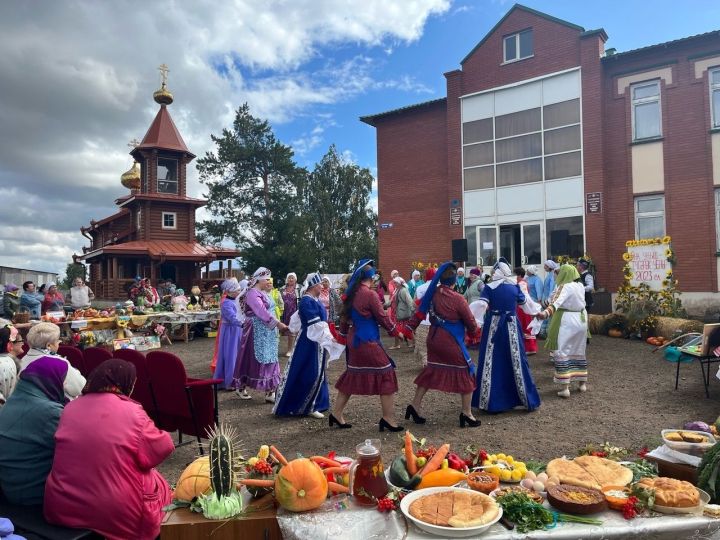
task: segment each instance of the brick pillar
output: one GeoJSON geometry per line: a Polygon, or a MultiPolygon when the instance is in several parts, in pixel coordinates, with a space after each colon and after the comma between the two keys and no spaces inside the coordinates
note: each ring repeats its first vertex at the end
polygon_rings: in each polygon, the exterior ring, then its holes
{"type": "MultiPolygon", "coordinates": [[[[461,161],[461,102],[463,74],[459,69],[445,73],[447,88],[447,155],[448,159],[447,172],[447,184],[448,196],[446,205],[447,221],[451,239],[464,238],[463,220],[459,225],[450,225],[450,208],[455,205],[455,201],[459,201],[461,213],[465,212],[462,206],[463,197],[461,161]]],[[[451,246],[449,242],[441,260],[449,260],[451,256],[451,246]]]]}

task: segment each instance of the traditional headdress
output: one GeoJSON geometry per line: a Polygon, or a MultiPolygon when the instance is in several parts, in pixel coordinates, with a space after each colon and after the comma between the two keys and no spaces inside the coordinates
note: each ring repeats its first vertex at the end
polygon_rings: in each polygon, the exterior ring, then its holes
{"type": "Polygon", "coordinates": [[[253,274],[251,279],[249,283],[249,287],[252,287],[260,281],[266,280],[271,277],[271,271],[264,267],[259,267],[253,274]]]}
{"type": "Polygon", "coordinates": [[[412,278],[415,279],[416,277],[416,275],[418,279],[421,275],[421,273],[417,269],[412,272],[412,278]]]}
{"type": "Polygon", "coordinates": [[[19,287],[13,283],[8,283],[5,287],[5,291],[10,292],[18,291],[19,287]]]}
{"type": "Polygon", "coordinates": [[[406,286],[406,282],[401,276],[397,276],[392,280],[396,283],[401,287],[404,286],[406,286]]]}
{"type": "Polygon", "coordinates": [[[560,268],[559,272],[556,278],[556,285],[560,286],[565,284],[570,283],[580,278],[580,274],[574,266],[570,264],[563,264],[560,268]]]}
{"type": "Polygon", "coordinates": [[[358,263],[348,281],[347,291],[350,291],[358,280],[361,280],[373,277],[375,274],[375,269],[371,268],[369,271],[363,270],[366,265],[374,266],[374,260],[370,259],[361,259],[358,263]]]}
{"type": "Polygon", "coordinates": [[[536,275],[537,273],[537,267],[534,265],[529,265],[526,269],[526,273],[532,275],[536,275]]]}
{"type": "Polygon", "coordinates": [[[286,276],[285,280],[287,283],[287,281],[290,277],[294,277],[297,282],[297,274],[294,272],[289,272],[286,276]]]}
{"type": "Polygon", "coordinates": [[[444,263],[438,268],[428,286],[419,306],[419,310],[423,313],[427,314],[429,310],[434,294],[437,289],[437,286],[440,281],[442,274],[449,268],[457,268],[454,263],[449,261],[444,263]]]}
{"type": "Polygon", "coordinates": [[[558,269],[559,267],[559,265],[551,259],[547,259],[544,264],[553,271],[558,269]]]}
{"type": "Polygon", "coordinates": [[[321,283],[324,278],[318,273],[314,273],[308,274],[306,282],[306,288],[308,288],[312,287],[321,283]]]}
{"type": "Polygon", "coordinates": [[[487,285],[492,289],[497,288],[500,284],[504,283],[516,285],[517,283],[517,279],[515,275],[512,271],[508,262],[504,257],[501,257],[493,267],[492,281],[487,285]]]}

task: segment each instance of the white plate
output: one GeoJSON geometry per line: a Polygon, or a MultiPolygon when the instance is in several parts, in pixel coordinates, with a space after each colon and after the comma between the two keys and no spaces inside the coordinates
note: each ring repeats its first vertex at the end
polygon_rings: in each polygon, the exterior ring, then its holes
{"type": "Polygon", "coordinates": [[[702,514],[704,507],[710,502],[710,496],[704,490],[697,488],[700,496],[700,505],[693,507],[680,508],[674,507],[668,507],[657,505],[653,506],[652,510],[666,514],[702,514]]]}
{"type": "Polygon", "coordinates": [[[701,456],[707,450],[715,445],[716,441],[712,434],[706,432],[681,429],[666,429],[661,431],[662,438],[665,445],[671,449],[695,456],[701,456]],[[702,435],[708,439],[708,443],[691,443],[683,441],[671,441],[666,439],[666,433],[679,432],[684,432],[702,435]]]}
{"type": "Polygon", "coordinates": [[[488,497],[481,493],[473,491],[469,489],[452,487],[435,487],[414,491],[404,497],[400,503],[400,507],[405,517],[419,528],[432,534],[445,538],[461,538],[481,535],[501,519],[504,510],[498,505],[498,514],[494,520],[487,524],[475,527],[459,528],[440,526],[430,524],[419,520],[410,515],[409,510],[410,504],[415,500],[423,496],[440,492],[468,492],[473,494],[488,497]]]}

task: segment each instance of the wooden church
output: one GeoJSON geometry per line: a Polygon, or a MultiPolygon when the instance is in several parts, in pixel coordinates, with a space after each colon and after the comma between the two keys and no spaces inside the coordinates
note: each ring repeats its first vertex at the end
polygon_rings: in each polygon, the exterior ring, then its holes
{"type": "Polygon", "coordinates": [[[160,107],[143,140],[130,153],[135,161],[131,169],[121,176],[121,182],[130,192],[116,200],[118,211],[112,215],[81,228],[81,232],[90,242],[90,247],[83,247],[83,255],[74,257],[76,261],[89,264],[89,285],[98,297],[112,299],[126,297],[130,286],[136,276],[149,278],[154,286],[159,280],[169,279],[187,291],[193,284],[201,285],[201,270],[212,262],[228,260],[228,269],[232,269],[232,259],[240,254],[236,250],[202,245],[197,242],[195,232],[195,211],[206,204],[205,200],[188,197],[186,193],[186,167],[196,156],[188,150],[167,109],[174,99],[167,87],[167,67],[163,65],[160,69],[162,76],[161,88],[152,95],[160,107]]]}

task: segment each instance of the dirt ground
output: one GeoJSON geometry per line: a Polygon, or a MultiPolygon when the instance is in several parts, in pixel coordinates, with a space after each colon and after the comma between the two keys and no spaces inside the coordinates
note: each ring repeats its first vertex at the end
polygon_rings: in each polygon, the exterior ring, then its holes
{"type": "MultiPolygon", "coordinates": [[[[601,444],[606,440],[617,446],[635,449],[647,445],[652,448],[660,444],[661,429],[679,427],[688,420],[714,421],[720,413],[720,382],[715,377],[716,368],[711,371],[710,399],[706,399],[698,364],[681,364],[679,389],[674,391],[675,367],[643,342],[595,336],[588,348],[589,370],[588,392],[581,394],[575,391],[568,400],[556,396],[557,386],[552,381],[552,367],[544,351],[530,358],[531,369],[542,400],[542,406],[532,413],[513,411],[497,415],[478,414],[483,423],[480,427],[460,429],[458,422],[459,396],[430,391],[426,396],[422,411],[429,421],[422,426],[401,419],[414,391],[413,381],[420,369],[411,350],[391,351],[398,368],[399,391],[395,408],[397,418],[419,438],[426,437],[431,445],[449,442],[455,451],[462,451],[471,442],[492,452],[504,452],[517,458],[547,460],[564,455],[572,456],[588,443],[601,444]]],[[[255,394],[253,400],[243,401],[230,392],[220,392],[220,419],[239,428],[244,447],[252,456],[261,444],[274,444],[288,456],[324,454],[334,449],[339,455],[354,456],[356,445],[367,438],[382,439],[384,460],[387,464],[401,446],[400,433],[379,433],[377,423],[381,415],[379,399],[373,395],[352,397],[344,416],[354,427],[348,430],[329,428],[327,420],[308,418],[275,418],[260,392],[255,394]]],[[[190,343],[174,345],[168,349],[182,358],[190,377],[208,377],[213,340],[198,339],[190,343]]],[[[197,444],[191,444],[179,448],[160,468],[170,482],[174,483],[185,466],[197,456],[197,444]]],[[[333,385],[344,369],[344,359],[332,363],[328,370],[332,397],[335,393],[333,385]]],[[[285,352],[284,338],[279,351],[285,352]]],[[[286,360],[283,354],[281,360],[284,367],[286,360]]]]}

